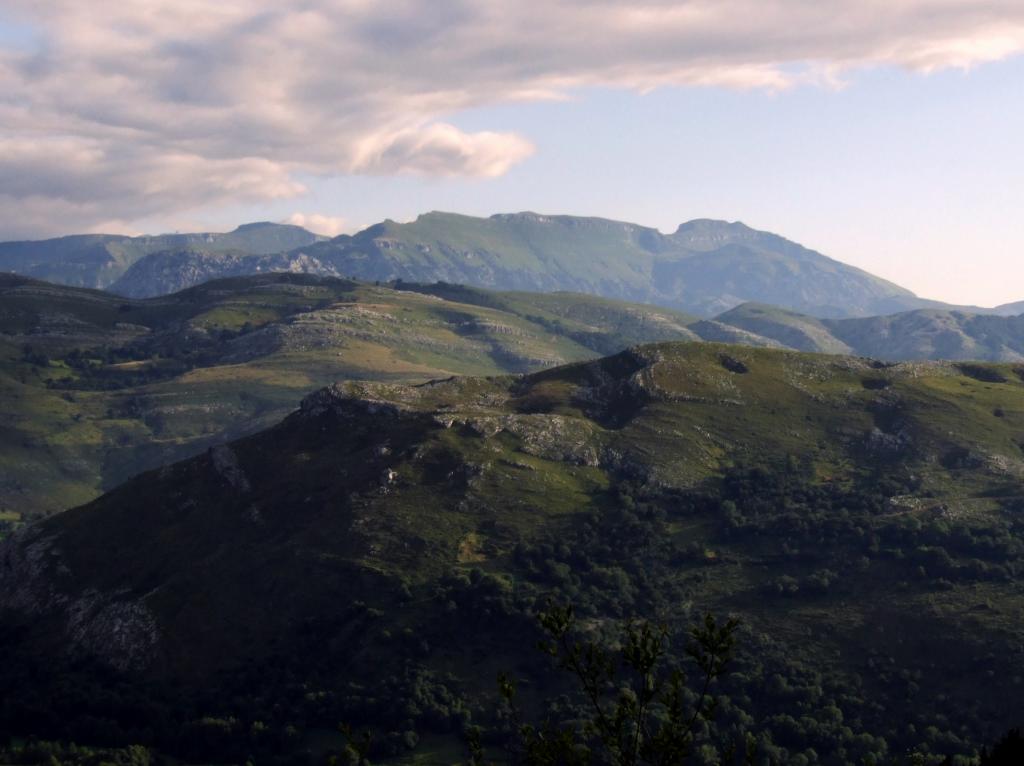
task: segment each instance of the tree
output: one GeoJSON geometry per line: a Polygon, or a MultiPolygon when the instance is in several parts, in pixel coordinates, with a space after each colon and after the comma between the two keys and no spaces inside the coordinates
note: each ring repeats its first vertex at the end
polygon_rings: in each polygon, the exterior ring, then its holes
{"type": "MultiPolygon", "coordinates": [[[[560,726],[547,721],[539,727],[522,721],[522,716],[516,706],[516,685],[508,676],[499,677],[499,692],[512,710],[518,729],[518,745],[512,761],[528,766],[581,766],[600,763],[618,766],[658,766],[684,763],[690,758],[702,724],[713,716],[716,704],[710,693],[713,682],[722,675],[732,658],[738,621],[731,619],[721,626],[709,613],[691,632],[685,653],[694,660],[700,672],[694,703],[683,670],[665,668],[672,647],[667,626],[629,620],[623,624],[619,643],[614,649],[586,636],[577,626],[572,607],[552,605],[538,619],[547,637],[539,647],[575,679],[588,711],[581,726],[560,726]]],[[[469,736],[474,765],[484,762],[478,731],[469,736]]]]}
{"type": "Polygon", "coordinates": [[[981,766],[1017,766],[1024,762],[1024,737],[1019,729],[1012,729],[994,746],[991,752],[986,749],[982,751],[980,762],[981,766]]]}

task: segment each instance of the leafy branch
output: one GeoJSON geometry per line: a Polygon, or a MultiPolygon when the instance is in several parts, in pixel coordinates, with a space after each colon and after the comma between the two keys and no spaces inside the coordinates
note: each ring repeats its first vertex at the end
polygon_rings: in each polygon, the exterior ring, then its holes
{"type": "MultiPolygon", "coordinates": [[[[637,620],[624,623],[618,646],[610,647],[586,635],[577,624],[572,607],[553,604],[537,618],[546,635],[539,648],[575,678],[589,711],[582,727],[557,727],[549,721],[538,727],[524,722],[515,702],[516,686],[506,675],[499,678],[499,692],[511,709],[519,735],[520,750],[513,759],[527,766],[585,766],[596,763],[617,766],[665,766],[684,763],[691,755],[700,724],[713,718],[716,704],[710,692],[714,681],[723,675],[733,656],[738,621],[731,619],[720,625],[711,614],[691,630],[685,650],[700,670],[696,703],[688,704],[687,679],[682,670],[664,671],[664,665],[671,652],[671,640],[667,626],[637,620]]],[[[481,766],[484,762],[477,731],[475,751],[471,742],[474,764],[481,766]]]]}

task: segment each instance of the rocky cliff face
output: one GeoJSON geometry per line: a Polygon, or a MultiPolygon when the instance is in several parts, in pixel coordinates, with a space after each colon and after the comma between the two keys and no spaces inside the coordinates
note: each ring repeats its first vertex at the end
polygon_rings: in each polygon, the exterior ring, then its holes
{"type": "Polygon", "coordinates": [[[146,256],[135,263],[109,287],[111,292],[134,298],[144,298],[170,294],[214,279],[277,272],[309,274],[320,276],[339,276],[336,269],[304,254],[287,255],[252,255],[240,251],[220,252],[189,248],[157,252],[146,256]]]}
{"type": "Polygon", "coordinates": [[[60,546],[59,537],[40,525],[22,530],[0,543],[0,613],[37,625],[48,625],[52,632],[49,637],[69,654],[96,657],[121,672],[147,670],[154,661],[160,636],[155,616],[142,599],[132,597],[130,588],[104,590],[88,587],[81,589],[76,587],[60,546]]]}

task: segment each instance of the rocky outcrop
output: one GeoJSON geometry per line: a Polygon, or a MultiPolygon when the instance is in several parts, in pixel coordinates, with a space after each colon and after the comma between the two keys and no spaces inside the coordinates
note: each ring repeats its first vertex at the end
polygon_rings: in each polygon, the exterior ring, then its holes
{"type": "Polygon", "coordinates": [[[155,656],[160,637],[156,618],[142,599],[132,598],[127,592],[113,593],[89,589],[79,590],[73,574],[64,563],[57,537],[47,532],[44,526],[39,525],[22,530],[0,544],[0,613],[33,621],[54,620],[64,635],[65,652],[70,655],[87,655],[101,659],[118,670],[141,670],[150,665],[155,656]]]}
{"type": "Polygon", "coordinates": [[[112,292],[134,298],[144,298],[170,294],[213,279],[276,272],[298,273],[337,277],[339,273],[335,268],[305,254],[285,255],[254,255],[244,252],[217,252],[189,248],[156,252],[144,257],[134,264],[109,288],[112,292]]]}
{"type": "Polygon", "coordinates": [[[213,468],[231,488],[239,492],[249,492],[251,488],[250,482],[239,464],[237,456],[229,445],[218,445],[210,449],[210,457],[213,468]]]}

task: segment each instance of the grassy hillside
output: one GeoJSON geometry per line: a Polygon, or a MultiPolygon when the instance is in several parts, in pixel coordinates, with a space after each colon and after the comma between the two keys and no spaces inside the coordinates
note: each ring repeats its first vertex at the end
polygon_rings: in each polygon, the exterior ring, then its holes
{"type": "Polygon", "coordinates": [[[507,311],[524,317],[561,335],[568,335],[587,347],[603,353],[612,353],[626,346],[661,340],[699,340],[700,336],[689,328],[698,321],[696,317],[679,312],[575,293],[498,292],[445,283],[436,283],[428,285],[401,283],[401,289],[433,295],[449,300],[507,311]]]}
{"type": "MultiPolygon", "coordinates": [[[[847,354],[855,352],[852,348],[835,337],[825,322],[810,316],[767,305],[747,303],[717,317],[715,321],[764,337],[771,338],[784,346],[795,350],[839,354],[847,354]]],[[[905,358],[912,359],[919,357],[911,356],[905,358]]]]}
{"type": "Polygon", "coordinates": [[[599,355],[643,341],[692,337],[683,327],[690,318],[670,311],[578,296],[524,296],[477,292],[438,297],[454,288],[425,288],[419,293],[335,279],[281,274],[215,281],[168,297],[141,301],[8,276],[0,277],[0,511],[22,514],[46,513],[81,504],[138,472],[190,455],[220,441],[269,426],[293,409],[307,392],[338,379],[421,381],[456,374],[487,375],[527,371],[599,355]]]}
{"type": "Polygon", "coordinates": [[[1005,316],[1015,316],[1024,313],[1024,301],[1019,301],[998,306],[995,313],[1005,316]]]}
{"type": "MultiPolygon", "coordinates": [[[[854,358],[707,344],[660,344],[521,377],[459,378],[417,386],[367,382],[340,384],[311,395],[281,426],[139,478],[92,503],[41,523],[4,546],[0,580],[8,683],[33,673],[32,693],[6,705],[5,725],[50,736],[106,730],[108,743],[141,738],[192,759],[228,761],[258,751],[266,760],[305,750],[321,761],[341,745],[319,734],[342,721],[375,729],[375,756],[416,759],[416,740],[456,742],[459,728],[478,722],[491,743],[509,730],[490,689],[497,670],[513,672],[532,712],[567,690],[536,651],[533,617],[549,597],[573,602],[590,635],[612,637],[614,619],[639,615],[665,621],[676,635],[707,609],[743,619],[740,658],[731,677],[715,688],[719,714],[705,741],[756,741],[760,757],[774,763],[874,763],[915,751],[926,761],[970,754],[1014,723],[1024,701],[1019,673],[1024,527],[1024,371],[1011,365],[885,364],[854,358]],[[91,654],[121,671],[65,670],[54,658],[91,654]],[[49,698],[54,672],[74,694],[49,698]],[[45,699],[54,718],[32,716],[37,700],[45,699]]],[[[555,721],[574,718],[582,702],[569,695],[545,710],[555,721]]]]}
{"type": "Polygon", "coordinates": [[[138,472],[190,455],[224,439],[252,432],[278,421],[307,391],[340,378],[419,381],[456,374],[486,375],[528,371],[614,352],[631,345],[662,340],[702,340],[831,352],[850,352],[883,359],[930,358],[1017,360],[1024,351],[1024,328],[1019,319],[928,311],[868,319],[822,320],[772,307],[746,304],[710,321],[659,308],[570,293],[499,292],[444,283],[383,286],[303,275],[275,274],[219,280],[160,299],[136,300],[5,276],[0,281],[0,396],[6,404],[0,416],[0,511],[22,514],[48,513],[85,502],[138,472]]]}

